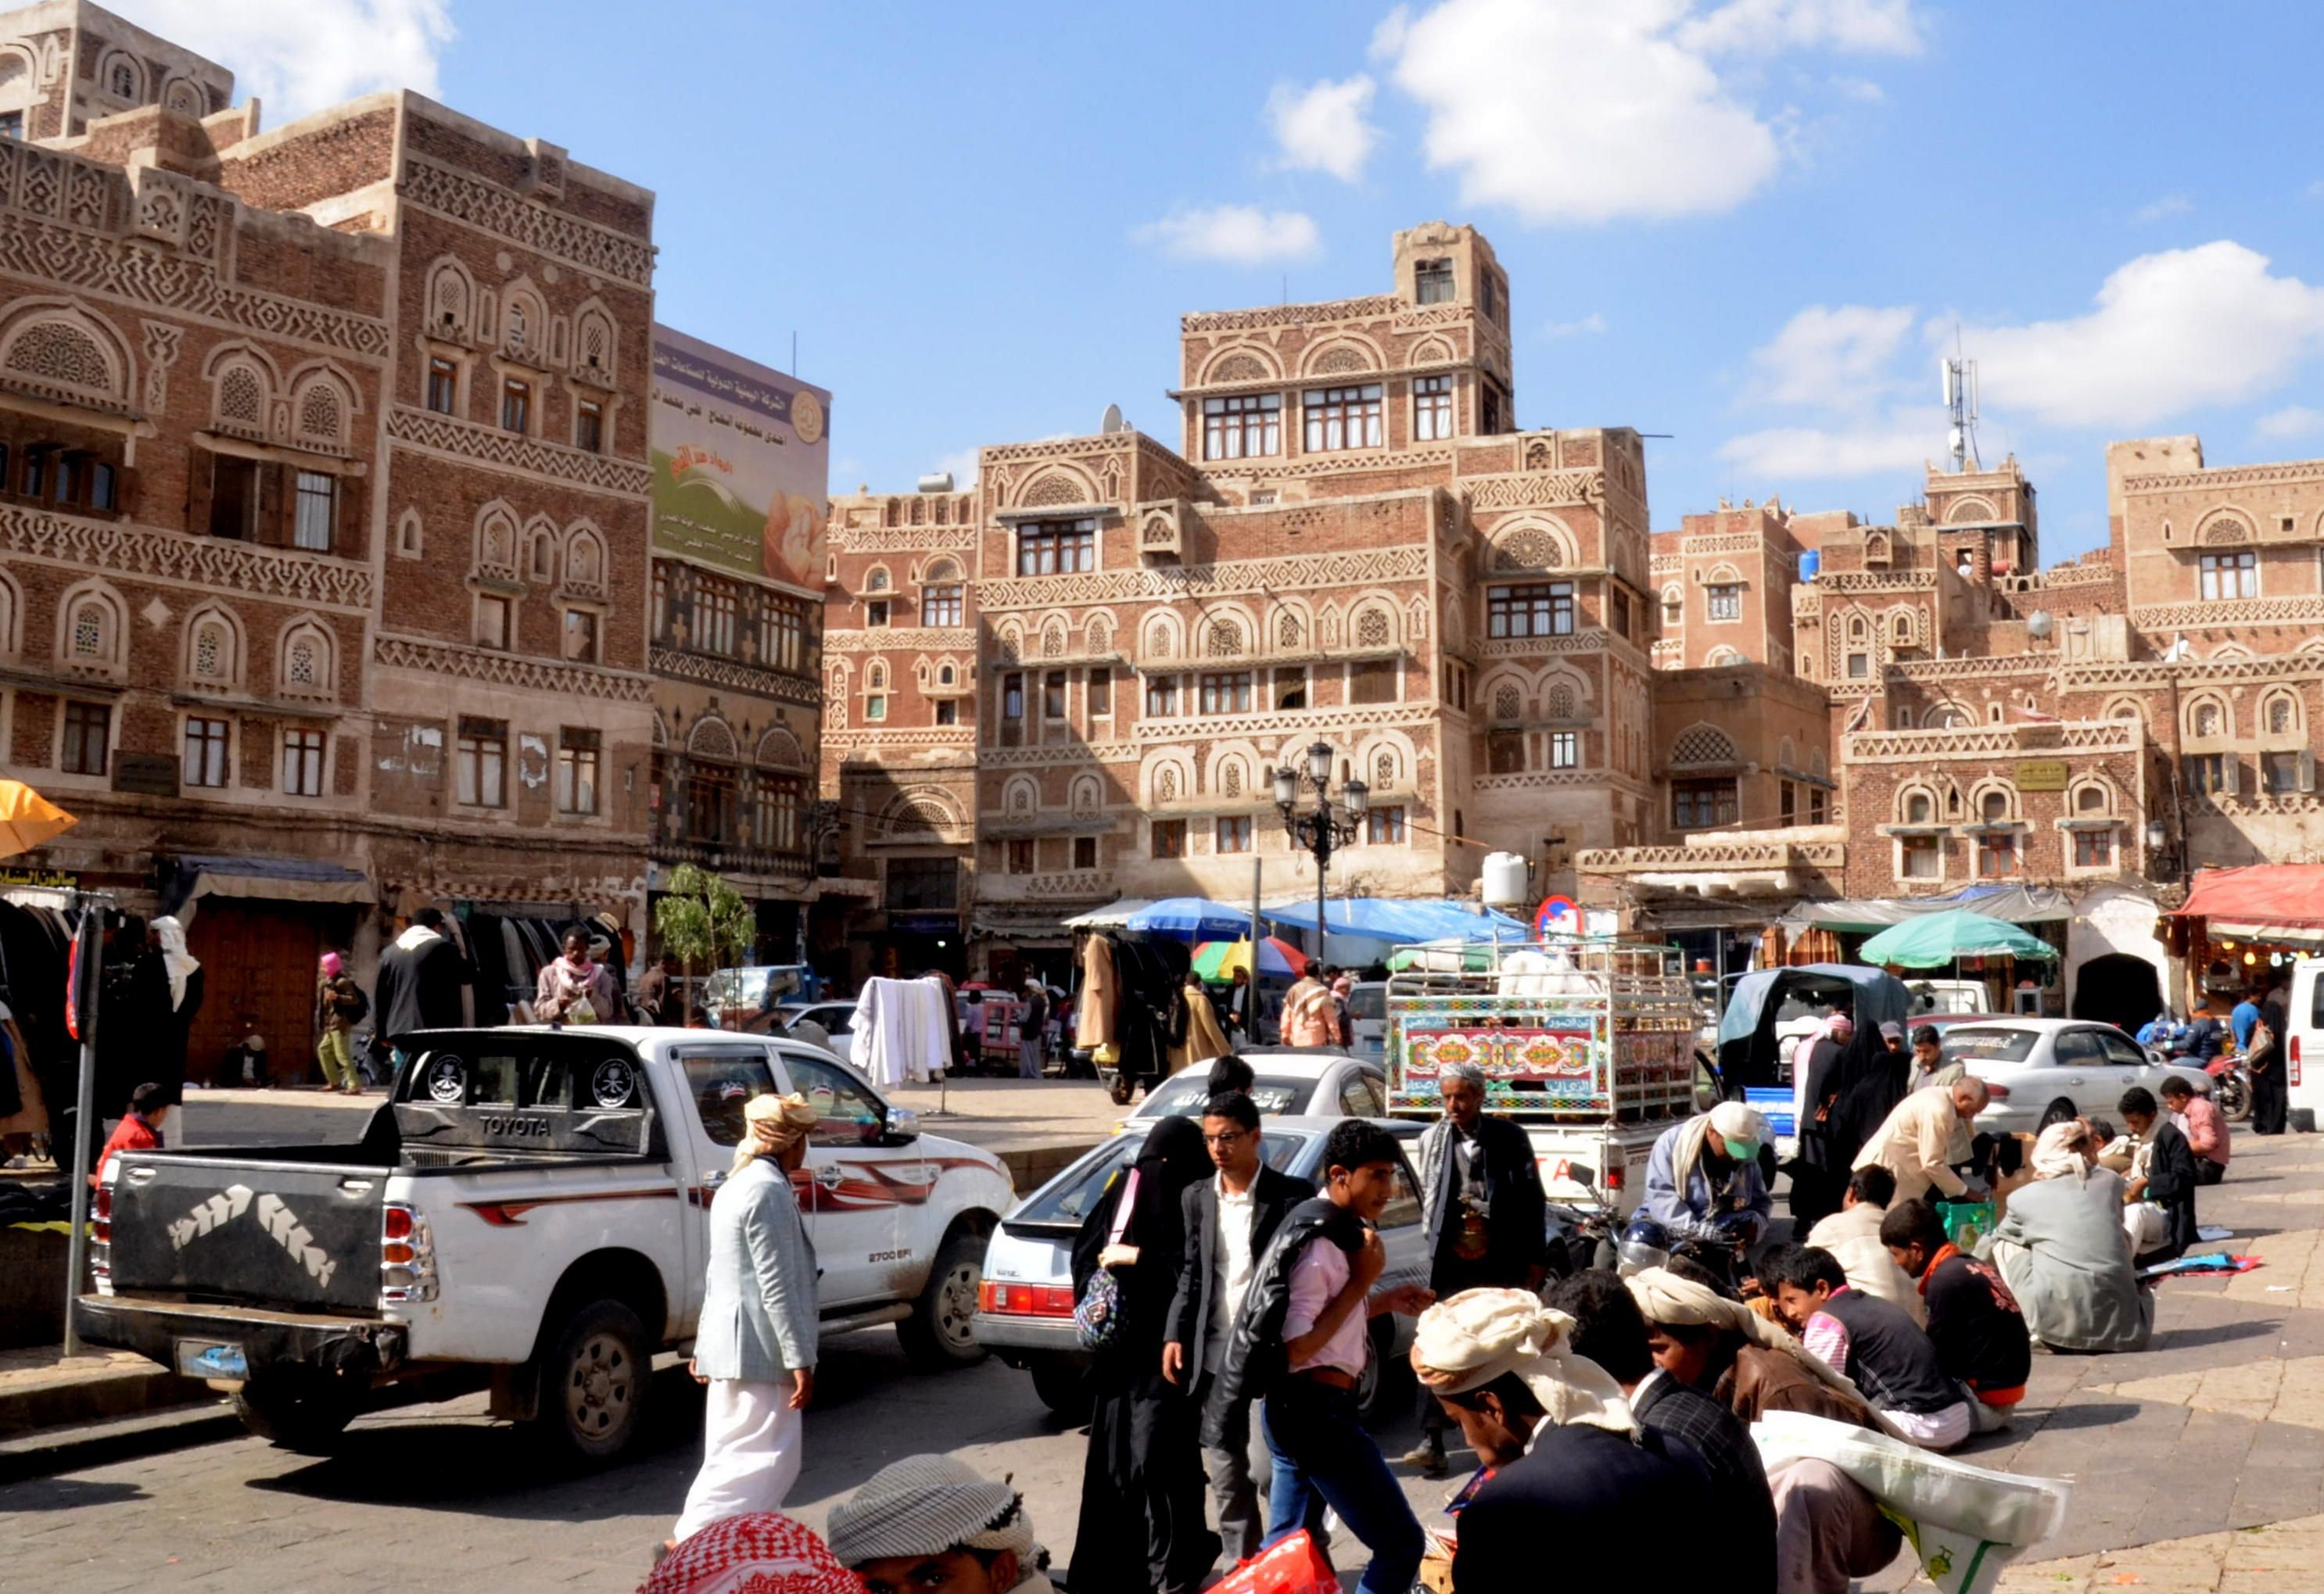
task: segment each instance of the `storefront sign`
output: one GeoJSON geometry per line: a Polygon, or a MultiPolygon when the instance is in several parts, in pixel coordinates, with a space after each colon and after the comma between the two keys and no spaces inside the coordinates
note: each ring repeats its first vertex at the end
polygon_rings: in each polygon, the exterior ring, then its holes
{"type": "Polygon", "coordinates": [[[115,791],[161,797],[177,797],[180,794],[180,762],[174,756],[118,752],[115,760],[112,786],[115,791]]]}
{"type": "Polygon", "coordinates": [[[25,868],[0,868],[0,889],[14,888],[29,888],[64,891],[71,891],[79,889],[79,880],[77,872],[25,868]]]}
{"type": "Polygon", "coordinates": [[[2020,792],[2062,792],[2068,788],[2069,768],[2064,760],[2045,760],[2021,762],[2015,767],[2015,784],[2020,792]]]}

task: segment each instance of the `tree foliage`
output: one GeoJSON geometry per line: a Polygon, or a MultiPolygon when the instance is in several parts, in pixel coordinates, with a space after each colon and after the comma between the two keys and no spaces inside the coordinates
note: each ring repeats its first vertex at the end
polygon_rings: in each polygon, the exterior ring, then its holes
{"type": "Polygon", "coordinates": [[[666,952],[680,959],[689,978],[696,965],[715,968],[743,963],[756,932],[754,915],[750,904],[716,873],[687,862],[673,871],[664,894],[655,906],[654,923],[666,952]]]}

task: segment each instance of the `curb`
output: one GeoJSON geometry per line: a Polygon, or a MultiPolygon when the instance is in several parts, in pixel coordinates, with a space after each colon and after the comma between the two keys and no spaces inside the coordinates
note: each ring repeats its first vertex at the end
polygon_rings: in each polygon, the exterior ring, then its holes
{"type": "Polygon", "coordinates": [[[66,1428],[53,1429],[0,1442],[0,1485],[11,1484],[235,1437],[245,1430],[225,1401],[212,1401],[66,1428]]]}

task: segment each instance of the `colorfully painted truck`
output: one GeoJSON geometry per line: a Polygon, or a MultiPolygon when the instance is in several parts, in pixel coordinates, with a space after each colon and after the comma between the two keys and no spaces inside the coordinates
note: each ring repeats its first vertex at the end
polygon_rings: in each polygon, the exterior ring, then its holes
{"type": "Polygon", "coordinates": [[[1441,1112],[1438,1076],[1448,1063],[1474,1062],[1488,1076],[1486,1110],[1523,1123],[1536,1148],[1546,1193],[1554,1202],[1600,1202],[1624,1215],[1641,1200],[1646,1159],[1658,1135],[1698,1110],[1697,1018],[1692,988],[1668,947],[1599,939],[1575,938],[1484,951],[1411,948],[1398,954],[1387,996],[1390,1113],[1401,1117],[1434,1118],[1441,1112]]]}

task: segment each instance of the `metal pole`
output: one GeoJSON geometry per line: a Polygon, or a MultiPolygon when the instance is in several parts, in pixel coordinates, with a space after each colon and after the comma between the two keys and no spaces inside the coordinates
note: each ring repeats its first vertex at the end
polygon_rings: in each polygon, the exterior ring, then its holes
{"type": "Polygon", "coordinates": [[[1316,812],[1313,820],[1312,841],[1318,869],[1316,893],[1317,920],[1315,951],[1315,961],[1319,968],[1323,962],[1327,944],[1325,922],[1327,871],[1330,853],[1329,825],[1330,821],[1327,800],[1319,790],[1316,812]]]}
{"type": "Polygon", "coordinates": [[[91,1193],[87,1177],[92,1150],[97,1038],[102,954],[102,906],[95,901],[85,901],[76,936],[74,969],[78,988],[69,993],[75,1008],[81,1045],[74,1139],[75,1148],[69,1183],[71,1202],[62,1353],[68,1359],[81,1353],[75,1311],[87,1265],[88,1225],[91,1193]]]}
{"type": "Polygon", "coordinates": [[[1259,951],[1262,934],[1260,911],[1262,889],[1263,860],[1254,852],[1253,862],[1253,880],[1250,901],[1250,979],[1255,996],[1259,972],[1259,951]]]}

